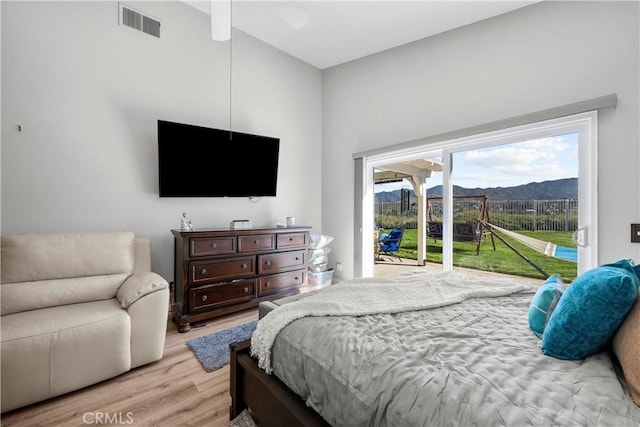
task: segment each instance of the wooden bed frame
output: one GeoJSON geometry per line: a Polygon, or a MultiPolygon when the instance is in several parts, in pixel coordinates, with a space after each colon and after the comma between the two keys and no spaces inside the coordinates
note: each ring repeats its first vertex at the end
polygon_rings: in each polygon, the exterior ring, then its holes
{"type": "Polygon", "coordinates": [[[259,368],[256,360],[250,356],[250,340],[230,345],[230,392],[232,401],[230,409],[230,419],[234,419],[245,409],[249,408],[252,416],[258,425],[267,427],[294,426],[309,427],[330,426],[327,422],[311,408],[306,405],[304,401],[273,375],[269,375],[259,368]]]}

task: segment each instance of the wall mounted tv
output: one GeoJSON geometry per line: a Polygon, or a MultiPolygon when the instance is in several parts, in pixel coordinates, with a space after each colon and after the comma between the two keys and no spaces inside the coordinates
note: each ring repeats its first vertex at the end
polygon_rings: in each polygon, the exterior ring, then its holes
{"type": "Polygon", "coordinates": [[[276,196],[279,150],[279,139],[275,138],[158,120],[159,193],[160,197],[247,197],[276,196]]]}

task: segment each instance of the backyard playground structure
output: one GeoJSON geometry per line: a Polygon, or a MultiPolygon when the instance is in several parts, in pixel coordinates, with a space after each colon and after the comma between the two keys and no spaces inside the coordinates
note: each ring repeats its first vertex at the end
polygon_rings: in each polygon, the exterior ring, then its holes
{"type": "MultiPolygon", "coordinates": [[[[571,200],[533,201],[490,201],[486,195],[453,196],[453,240],[457,242],[476,242],[476,255],[480,255],[483,241],[490,237],[493,250],[496,250],[495,239],[499,240],[514,253],[544,276],[549,276],[547,272],[508,241],[512,239],[544,255],[577,263],[577,251],[575,247],[562,246],[543,240],[521,234],[516,231],[544,230],[549,231],[574,231],[577,227],[577,201],[571,200]],[[495,224],[497,221],[501,226],[495,224]]],[[[443,238],[442,217],[442,197],[438,196],[427,197],[427,238],[439,239],[443,238]]],[[[385,226],[384,221],[396,220],[392,228],[411,228],[412,215],[409,209],[394,217],[389,214],[389,207],[393,208],[392,204],[386,203],[386,215],[381,213],[380,204],[376,206],[376,219],[378,224],[385,226]]]]}
{"type": "MultiPolygon", "coordinates": [[[[487,198],[486,203],[491,223],[502,228],[513,231],[575,231],[578,227],[578,200],[570,199],[524,200],[500,200],[487,198]]],[[[399,202],[376,202],[374,209],[376,225],[381,228],[389,229],[394,228],[403,228],[408,229],[417,228],[417,207],[409,203],[404,203],[399,202]]],[[[454,222],[473,221],[478,216],[482,201],[477,195],[471,198],[462,198],[455,196],[453,207],[454,222]]],[[[443,209],[441,197],[429,196],[431,216],[434,221],[442,221],[443,209]]]]}

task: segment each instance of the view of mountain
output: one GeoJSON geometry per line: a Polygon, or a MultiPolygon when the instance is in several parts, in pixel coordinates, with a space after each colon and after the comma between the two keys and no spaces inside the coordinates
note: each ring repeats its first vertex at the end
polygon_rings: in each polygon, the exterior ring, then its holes
{"type": "MultiPolygon", "coordinates": [[[[511,187],[475,188],[469,189],[454,185],[454,195],[458,196],[481,195],[486,195],[492,200],[546,200],[577,199],[578,195],[578,178],[567,178],[558,180],[539,182],[534,182],[522,185],[511,187]]],[[[401,190],[397,190],[392,192],[382,192],[374,194],[376,202],[399,202],[401,190]]],[[[440,185],[427,189],[427,196],[442,196],[442,186],[440,185]]],[[[412,198],[415,197],[413,190],[409,190],[412,198]]]]}

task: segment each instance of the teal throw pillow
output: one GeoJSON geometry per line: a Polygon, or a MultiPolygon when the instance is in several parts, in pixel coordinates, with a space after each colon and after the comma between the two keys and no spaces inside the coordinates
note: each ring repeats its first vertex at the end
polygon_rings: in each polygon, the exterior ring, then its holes
{"type": "Polygon", "coordinates": [[[531,330],[538,338],[542,338],[543,333],[549,319],[565,289],[564,284],[559,274],[553,274],[543,283],[537,291],[530,305],[528,314],[529,326],[531,330]]]}
{"type": "Polygon", "coordinates": [[[636,300],[640,281],[640,269],[625,259],[612,264],[608,264],[589,270],[578,277],[564,292],[551,316],[543,333],[542,342],[542,352],[547,355],[566,360],[578,360],[599,352],[605,349],[636,300]]]}

